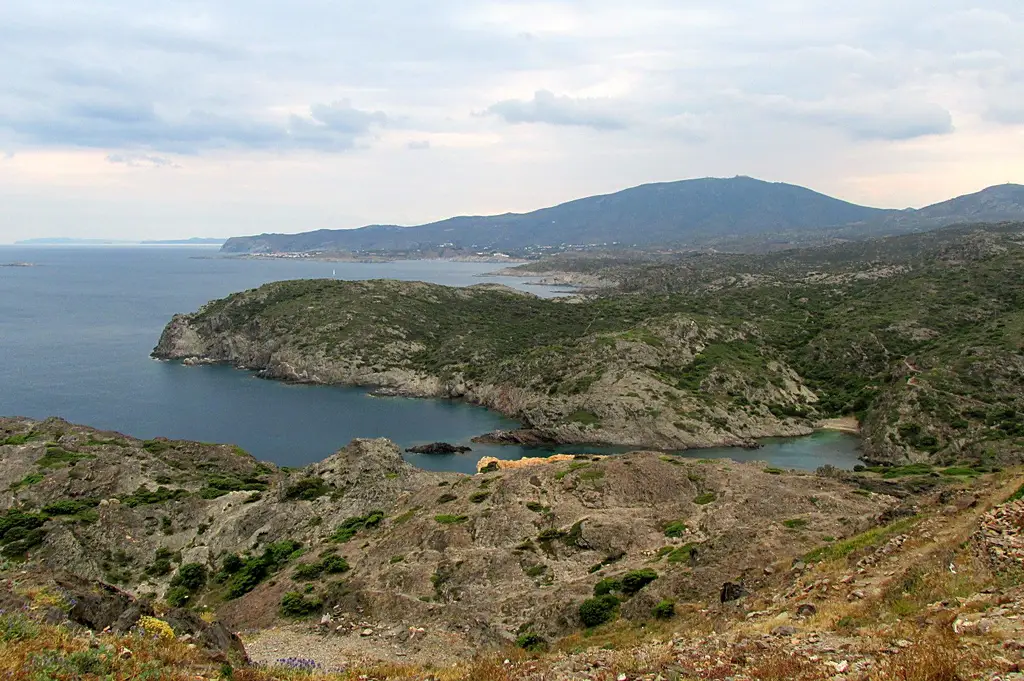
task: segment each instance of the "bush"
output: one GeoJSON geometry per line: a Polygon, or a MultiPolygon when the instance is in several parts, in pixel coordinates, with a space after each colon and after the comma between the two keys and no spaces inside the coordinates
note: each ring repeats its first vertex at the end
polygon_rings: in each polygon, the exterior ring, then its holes
{"type": "Polygon", "coordinates": [[[702,505],[706,505],[711,503],[716,500],[716,496],[714,492],[707,492],[699,495],[693,500],[695,504],[702,505]]]}
{"type": "Polygon", "coordinates": [[[619,599],[613,595],[608,594],[585,600],[579,607],[578,613],[583,625],[589,628],[598,626],[614,619],[619,603],[619,599]]]}
{"type": "Polygon", "coordinates": [[[319,561],[315,563],[304,563],[297,565],[292,575],[297,579],[304,580],[311,580],[319,578],[323,574],[339,574],[347,571],[351,568],[345,559],[336,555],[329,555],[324,557],[319,561]]]}
{"type": "Polygon", "coordinates": [[[176,586],[169,589],[166,595],[166,601],[170,606],[180,608],[186,607],[191,597],[191,592],[185,586],[176,586]]]}
{"type": "Polygon", "coordinates": [[[307,599],[304,595],[297,592],[288,592],[283,595],[280,605],[280,611],[283,616],[297,618],[306,617],[318,612],[322,607],[322,603],[320,599],[315,596],[307,599]]]}
{"type": "Polygon", "coordinates": [[[546,639],[536,633],[528,632],[519,636],[516,640],[516,646],[530,652],[538,652],[546,650],[548,646],[546,639]]]}
{"type": "Polygon", "coordinates": [[[606,595],[613,592],[622,590],[622,584],[621,580],[609,577],[601,580],[594,586],[594,595],[599,596],[606,595]]]}
{"type": "Polygon", "coordinates": [[[357,516],[348,518],[337,527],[331,538],[332,541],[343,543],[350,541],[360,530],[376,528],[382,521],[386,517],[383,511],[375,510],[364,516],[357,516]]]}
{"type": "Polygon", "coordinates": [[[42,509],[42,513],[54,516],[76,515],[98,505],[99,499],[65,499],[56,501],[45,505],[42,509]]]}
{"type": "Polygon", "coordinates": [[[207,578],[207,572],[206,567],[198,563],[189,563],[180,566],[176,574],[170,583],[170,587],[183,587],[188,591],[192,593],[198,592],[205,586],[207,578]]]}
{"type": "Polygon", "coordinates": [[[330,493],[330,489],[323,479],[315,476],[311,476],[303,478],[288,486],[285,492],[285,498],[291,500],[313,500],[330,493]]]}
{"type": "Polygon", "coordinates": [[[652,615],[657,619],[670,619],[675,616],[675,602],[669,599],[665,599],[658,603],[652,610],[652,615]]]}
{"type": "Polygon", "coordinates": [[[301,545],[293,540],[284,540],[270,545],[266,548],[261,556],[247,558],[239,568],[229,576],[225,598],[230,599],[237,598],[251,591],[263,581],[290,560],[300,555],[301,545]]]}
{"type": "Polygon", "coordinates": [[[682,520],[669,523],[665,528],[664,531],[665,536],[676,538],[683,536],[688,529],[686,524],[682,520]]]}
{"type": "Polygon", "coordinates": [[[469,501],[473,503],[481,503],[486,500],[489,496],[489,492],[483,491],[479,491],[474,493],[469,497],[469,501]]]}
{"type": "Polygon", "coordinates": [[[808,525],[808,520],[801,518],[794,519],[790,519],[786,520],[782,523],[786,528],[791,529],[802,529],[808,525]]]}
{"type": "Polygon", "coordinates": [[[657,573],[653,570],[648,568],[633,571],[626,573],[622,578],[622,585],[621,589],[624,594],[631,595],[636,593],[658,578],[657,573]]]}

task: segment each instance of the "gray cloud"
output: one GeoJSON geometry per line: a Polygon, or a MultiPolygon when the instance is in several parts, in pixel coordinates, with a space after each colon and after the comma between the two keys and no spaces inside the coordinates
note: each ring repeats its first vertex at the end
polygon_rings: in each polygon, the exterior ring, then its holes
{"type": "Polygon", "coordinates": [[[141,149],[182,154],[195,154],[208,149],[315,150],[331,152],[349,150],[375,126],[384,124],[388,119],[383,112],[355,110],[348,102],[312,105],[307,116],[291,115],[282,120],[264,120],[193,110],[178,115],[158,113],[154,105],[85,100],[68,103],[59,110],[45,110],[32,115],[0,114],[0,126],[11,130],[18,139],[34,145],[80,147],[107,149],[141,149]]]}
{"type": "Polygon", "coordinates": [[[850,101],[839,100],[799,101],[777,97],[760,98],[753,101],[767,113],[794,120],[839,129],[855,139],[897,141],[926,136],[950,134],[954,131],[952,116],[948,110],[933,103],[915,101],[897,96],[882,96],[850,101]]]}
{"type": "MultiPolygon", "coordinates": [[[[353,226],[363,222],[421,222],[457,213],[518,210],[637,183],[690,176],[750,174],[807,184],[842,194],[850,186],[869,193],[848,198],[905,205],[950,194],[952,167],[976,184],[996,170],[1003,182],[1022,165],[1018,131],[1023,124],[1024,5],[1018,0],[866,0],[847,2],[724,0],[547,0],[394,0],[373,5],[315,0],[275,3],[238,0],[9,0],[0,3],[0,149],[17,154],[0,166],[0,200],[13,208],[0,218],[0,242],[44,211],[59,225],[60,211],[87,184],[97,217],[92,229],[131,229],[150,221],[129,214],[125,183],[154,182],[145,202],[177,195],[161,212],[165,228],[178,216],[194,225],[204,192],[218,218],[210,232],[295,229],[300,206],[303,226],[353,226]],[[116,183],[104,182],[114,165],[162,167],[160,159],[187,166],[187,173],[123,172],[116,183]],[[84,149],[65,165],[43,155],[84,149]],[[338,214],[338,186],[360,187],[344,197],[344,220],[338,214]],[[228,207],[222,202],[223,186],[231,186],[240,200],[228,207]],[[408,187],[401,202],[394,201],[394,186],[408,187]],[[979,147],[1001,158],[979,161],[979,147]],[[429,146],[433,153],[406,153],[429,146]]],[[[135,201],[144,202],[145,187],[138,183],[135,201]]]]}
{"type": "Polygon", "coordinates": [[[612,110],[608,102],[604,100],[577,98],[556,95],[548,90],[538,90],[530,100],[511,99],[498,102],[488,107],[487,113],[498,116],[510,124],[537,123],[564,126],[580,126],[594,128],[600,130],[620,130],[628,127],[628,121],[622,116],[612,110]]]}

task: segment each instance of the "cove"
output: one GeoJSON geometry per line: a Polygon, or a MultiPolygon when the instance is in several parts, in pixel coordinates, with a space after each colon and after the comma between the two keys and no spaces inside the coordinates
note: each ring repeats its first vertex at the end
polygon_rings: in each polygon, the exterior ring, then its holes
{"type": "MultiPolygon", "coordinates": [[[[258,379],[250,373],[221,366],[192,367],[153,361],[148,356],[168,319],[175,313],[192,311],[209,300],[276,280],[335,276],[347,279],[386,278],[429,281],[454,286],[499,282],[550,297],[560,291],[512,278],[479,278],[502,264],[407,261],[368,264],[222,259],[213,250],[194,248],[0,247],[0,262],[34,262],[30,268],[0,268],[0,414],[44,419],[50,416],[143,438],[163,437],[238,444],[258,458],[287,466],[301,466],[324,458],[356,437],[388,437],[404,448],[440,440],[473,447],[472,453],[448,456],[408,455],[410,462],[427,469],[473,472],[479,457],[517,458],[558,453],[616,453],[632,449],[568,446],[549,449],[476,445],[469,438],[494,430],[516,428],[519,424],[491,411],[461,402],[377,397],[360,388],[295,385],[258,379]]],[[[698,458],[726,457],[765,460],[778,467],[812,469],[827,463],[848,469],[856,463],[856,439],[824,434],[767,444],[761,450],[698,450],[684,454],[698,458]]]]}

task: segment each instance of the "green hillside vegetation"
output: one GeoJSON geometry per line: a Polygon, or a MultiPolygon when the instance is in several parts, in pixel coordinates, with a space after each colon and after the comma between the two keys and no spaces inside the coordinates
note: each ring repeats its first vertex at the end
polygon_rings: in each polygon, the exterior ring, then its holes
{"type": "MultiPolygon", "coordinates": [[[[545,417],[530,424],[556,431],[561,423],[605,441],[627,420],[609,421],[627,404],[628,421],[682,434],[708,431],[741,438],[756,425],[763,430],[811,423],[818,418],[854,414],[864,422],[866,456],[880,462],[931,459],[944,464],[1009,456],[1024,437],[1024,335],[1024,251],[1019,224],[982,229],[966,228],[768,256],[681,256],[674,262],[614,259],[603,268],[593,257],[581,260],[578,268],[614,279],[620,288],[576,305],[491,289],[456,289],[421,283],[316,281],[280,282],[210,303],[190,323],[213,342],[225,332],[260,340],[269,350],[378,371],[398,368],[456,385],[518,387],[533,395],[545,417]],[[640,376],[642,393],[629,388],[631,376],[640,376]]],[[[267,363],[265,357],[247,360],[248,365],[267,363]]]]}

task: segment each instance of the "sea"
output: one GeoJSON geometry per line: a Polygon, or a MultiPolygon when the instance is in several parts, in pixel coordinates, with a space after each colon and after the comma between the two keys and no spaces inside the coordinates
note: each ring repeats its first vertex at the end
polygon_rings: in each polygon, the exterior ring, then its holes
{"type": "MultiPolygon", "coordinates": [[[[193,311],[210,300],[277,280],[312,278],[418,280],[453,286],[498,282],[548,298],[569,293],[565,288],[537,286],[528,279],[488,276],[502,264],[429,260],[359,263],[268,258],[250,259],[222,257],[214,247],[0,246],[0,416],[56,417],[141,438],[162,437],[237,444],[259,458],[284,466],[303,466],[326,457],[355,438],[388,437],[403,448],[438,441],[472,446],[472,453],[452,455],[405,455],[412,464],[432,470],[474,472],[481,455],[508,459],[562,452],[618,453],[624,448],[567,446],[545,449],[474,444],[471,437],[494,430],[515,428],[521,425],[492,411],[457,401],[373,396],[366,388],[296,385],[259,379],[251,373],[223,366],[188,367],[177,363],[155,361],[149,356],[166,322],[176,313],[193,311]],[[5,267],[16,262],[33,266],[5,267]]],[[[857,461],[859,440],[839,433],[819,433],[809,437],[767,440],[761,450],[716,449],[685,452],[684,456],[762,460],[782,468],[812,469],[827,464],[850,469],[857,461]]]]}

